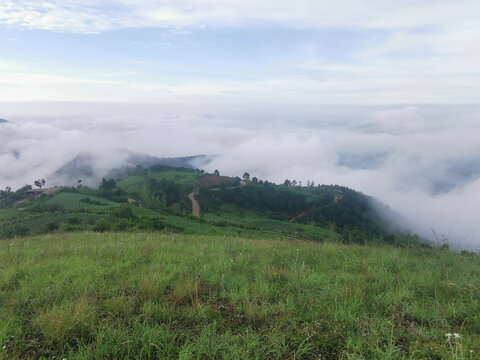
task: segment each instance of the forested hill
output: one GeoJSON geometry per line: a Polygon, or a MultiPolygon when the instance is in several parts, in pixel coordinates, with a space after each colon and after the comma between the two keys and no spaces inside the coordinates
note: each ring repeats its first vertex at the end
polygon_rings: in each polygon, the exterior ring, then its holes
{"type": "Polygon", "coordinates": [[[0,192],[0,236],[5,237],[59,231],[165,231],[192,234],[242,234],[246,236],[283,236],[315,241],[337,241],[362,244],[374,242],[400,243],[415,242],[417,238],[398,231],[395,225],[385,219],[394,217],[389,209],[374,199],[346,187],[335,185],[316,185],[300,186],[288,180],[279,185],[244,174],[243,178],[222,176],[216,171],[213,175],[189,168],[174,168],[162,165],[155,165],[148,168],[143,167],[125,168],[117,172],[115,178],[104,178],[98,188],[85,187],[80,179],[75,187],[60,187],[50,188],[39,180],[36,191],[29,185],[15,191],[8,189],[0,192]]]}

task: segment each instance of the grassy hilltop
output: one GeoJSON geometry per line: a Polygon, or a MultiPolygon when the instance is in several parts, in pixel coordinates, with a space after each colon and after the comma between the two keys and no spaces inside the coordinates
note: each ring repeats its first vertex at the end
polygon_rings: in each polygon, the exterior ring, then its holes
{"type": "Polygon", "coordinates": [[[474,253],[453,253],[445,246],[438,248],[421,243],[417,236],[399,232],[386,218],[393,215],[387,207],[363,194],[337,185],[299,186],[293,181],[278,185],[244,175],[244,180],[205,173],[197,170],[153,166],[148,169],[139,167],[120,171],[117,179],[104,179],[97,190],[81,186],[46,189],[40,194],[29,187],[0,192],[0,353],[0,359],[469,359],[480,358],[480,258],[474,253]]]}
{"type": "Polygon", "coordinates": [[[0,242],[0,359],[34,358],[101,359],[425,359],[476,358],[480,357],[480,317],[479,312],[480,262],[478,256],[463,256],[444,249],[346,245],[330,243],[323,244],[281,239],[253,239],[223,236],[193,236],[166,234],[78,233],[23,238],[0,242]],[[458,333],[462,338],[446,340],[446,333],[458,333]]]}

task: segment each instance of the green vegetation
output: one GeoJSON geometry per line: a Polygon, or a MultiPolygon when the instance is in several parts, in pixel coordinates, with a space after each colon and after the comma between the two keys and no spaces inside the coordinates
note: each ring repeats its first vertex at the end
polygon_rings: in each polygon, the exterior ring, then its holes
{"type": "Polygon", "coordinates": [[[87,359],[451,359],[474,359],[480,356],[479,330],[480,258],[475,255],[465,256],[437,248],[345,245],[262,238],[243,238],[220,236],[192,236],[165,234],[78,233],[30,237],[0,242],[0,359],[48,358],[87,359]],[[447,339],[444,335],[454,333],[461,337],[447,339]]]}
{"type": "Polygon", "coordinates": [[[80,193],[60,192],[55,196],[47,200],[46,203],[47,204],[60,206],[67,210],[76,209],[96,209],[108,207],[113,207],[118,206],[121,204],[109,200],[98,197],[92,196],[86,196],[80,193]]]}
{"type": "MultiPolygon", "coordinates": [[[[245,173],[243,179],[209,174],[196,170],[155,165],[147,169],[141,167],[120,169],[117,180],[104,178],[97,189],[84,187],[79,179],[77,188],[57,188],[39,195],[31,192],[31,186],[26,186],[16,191],[9,189],[0,192],[0,238],[6,238],[59,231],[155,231],[172,231],[190,234],[258,235],[263,236],[267,233],[316,241],[332,241],[348,243],[385,243],[404,245],[419,240],[409,235],[398,234],[373,210],[373,206],[380,207],[373,199],[347,188],[338,186],[296,186],[296,181],[286,181],[283,186],[260,180],[245,173]],[[200,219],[191,216],[192,211],[191,192],[200,205],[200,219]],[[115,209],[129,207],[129,217],[118,216],[115,209]]],[[[388,207],[381,211],[388,213],[388,207]]]]}
{"type": "Polygon", "coordinates": [[[389,214],[389,208],[364,195],[342,186],[298,186],[295,180],[276,185],[244,173],[242,180],[196,170],[153,166],[146,168],[121,169],[117,178],[102,179],[97,190],[83,186],[43,189],[46,193],[32,192],[32,186],[0,191],[0,239],[0,261],[0,359],[378,359],[471,359],[480,357],[480,288],[480,259],[475,253],[451,253],[446,246],[439,248],[421,244],[417,236],[397,232],[376,210],[389,214]],[[192,192],[200,207],[200,218],[192,211],[192,192]]]}
{"type": "Polygon", "coordinates": [[[204,187],[200,188],[198,199],[202,207],[213,212],[220,210],[223,203],[233,204],[241,208],[255,211],[280,220],[288,220],[298,215],[296,222],[307,224],[312,223],[325,227],[334,223],[339,229],[348,230],[357,229],[364,232],[377,235],[387,235],[391,232],[388,226],[373,209],[374,200],[362,194],[345,187],[337,186],[298,187],[280,186],[266,182],[250,184],[236,188],[219,187],[218,191],[210,191],[204,187]]]}

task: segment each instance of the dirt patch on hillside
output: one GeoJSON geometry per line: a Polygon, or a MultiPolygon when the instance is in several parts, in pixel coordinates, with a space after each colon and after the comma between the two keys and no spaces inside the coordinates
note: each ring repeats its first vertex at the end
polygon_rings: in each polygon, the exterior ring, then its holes
{"type": "Polygon", "coordinates": [[[51,188],[45,189],[43,193],[48,194],[54,194],[61,190],[63,188],[59,186],[56,186],[51,188]]]}
{"type": "Polygon", "coordinates": [[[200,208],[199,204],[194,197],[194,193],[193,192],[189,194],[188,197],[191,200],[192,204],[192,215],[196,217],[200,217],[200,208]]]}
{"type": "Polygon", "coordinates": [[[207,175],[199,178],[198,177],[198,181],[207,186],[213,186],[218,185],[222,183],[228,183],[234,180],[232,178],[224,176],[207,175]]]}

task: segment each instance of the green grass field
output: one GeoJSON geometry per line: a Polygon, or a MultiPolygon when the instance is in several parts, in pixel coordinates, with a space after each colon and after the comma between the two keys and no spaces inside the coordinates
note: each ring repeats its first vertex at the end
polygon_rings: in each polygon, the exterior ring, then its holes
{"type": "Polygon", "coordinates": [[[46,202],[47,204],[52,205],[59,205],[68,210],[77,209],[102,209],[110,207],[120,206],[121,204],[117,202],[110,201],[110,200],[94,196],[85,195],[80,193],[62,192],[57,194],[46,202]],[[88,198],[90,202],[83,201],[88,198]]]}
{"type": "MultiPolygon", "coordinates": [[[[171,170],[172,171],[153,172],[149,172],[148,176],[158,181],[163,179],[183,184],[194,184],[198,175],[192,172],[181,171],[171,170]]],[[[144,176],[131,176],[117,183],[120,188],[128,193],[133,191],[137,191],[141,183],[144,182],[145,178],[144,176]]]]}
{"type": "Polygon", "coordinates": [[[479,359],[480,352],[480,257],[461,255],[442,249],[415,247],[403,248],[345,245],[329,243],[318,244],[291,240],[161,234],[84,233],[57,234],[0,241],[0,359],[239,359],[479,359]],[[460,338],[447,339],[445,334],[458,333],[460,338]]]}

